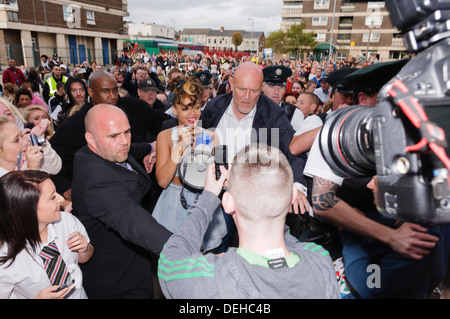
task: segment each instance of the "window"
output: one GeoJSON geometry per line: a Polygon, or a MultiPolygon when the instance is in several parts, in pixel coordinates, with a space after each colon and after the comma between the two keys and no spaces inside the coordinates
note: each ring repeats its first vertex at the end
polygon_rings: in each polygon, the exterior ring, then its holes
{"type": "Polygon", "coordinates": [[[312,20],[312,25],[315,26],[326,26],[328,22],[328,17],[313,17],[312,20]]]}
{"type": "Polygon", "coordinates": [[[378,13],[380,12],[375,12],[366,17],[365,22],[365,24],[366,26],[371,28],[376,27],[381,27],[383,20],[383,16],[378,13]]]}
{"type": "MultiPolygon", "coordinates": [[[[380,38],[380,33],[371,33],[370,38],[370,42],[379,42],[380,38]]],[[[364,42],[368,42],[369,37],[369,33],[365,33],[364,32],[362,41],[364,42]]]]}
{"type": "Polygon", "coordinates": [[[86,10],[86,14],[87,24],[94,24],[95,26],[95,18],[94,11],[86,10]]]}
{"type": "Polygon", "coordinates": [[[8,21],[11,22],[19,22],[18,19],[18,12],[12,11],[7,11],[8,21]]]}
{"type": "Polygon", "coordinates": [[[316,37],[316,41],[319,42],[325,42],[326,38],[326,34],[324,33],[318,33],[316,37]]]}
{"type": "Polygon", "coordinates": [[[314,9],[327,9],[329,8],[330,0],[315,0],[314,3],[314,9]]]}
{"type": "Polygon", "coordinates": [[[377,10],[385,7],[385,1],[369,1],[367,7],[367,11],[377,10]]]}

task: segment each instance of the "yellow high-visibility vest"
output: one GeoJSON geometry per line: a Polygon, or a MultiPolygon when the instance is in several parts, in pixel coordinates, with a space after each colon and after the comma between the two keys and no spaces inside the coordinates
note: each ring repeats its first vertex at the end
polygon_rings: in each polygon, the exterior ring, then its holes
{"type": "MultiPolygon", "coordinates": [[[[57,90],[57,83],[53,77],[54,76],[52,76],[45,81],[48,83],[50,91],[49,96],[49,97],[53,97],[54,95],[57,90]]],[[[62,77],[62,82],[65,83],[66,83],[67,79],[67,77],[65,76],[62,77]]]]}

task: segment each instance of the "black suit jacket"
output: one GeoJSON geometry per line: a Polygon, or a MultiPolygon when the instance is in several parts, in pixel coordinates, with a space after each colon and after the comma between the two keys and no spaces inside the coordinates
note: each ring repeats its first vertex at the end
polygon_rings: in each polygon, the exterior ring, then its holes
{"type": "MultiPolygon", "coordinates": [[[[141,206],[141,202],[151,187],[151,181],[146,172],[130,153],[128,161],[136,172],[132,172],[115,163],[107,161],[90,150],[87,145],[75,154],[74,173],[72,188],[73,213],[84,225],[94,247],[94,254],[89,262],[81,266],[84,277],[84,287],[89,298],[108,298],[132,290],[146,278],[151,278],[150,251],[158,255],[171,233],[157,222],[146,209],[141,206]]],[[[148,287],[148,292],[152,292],[152,287],[148,287]]]]}

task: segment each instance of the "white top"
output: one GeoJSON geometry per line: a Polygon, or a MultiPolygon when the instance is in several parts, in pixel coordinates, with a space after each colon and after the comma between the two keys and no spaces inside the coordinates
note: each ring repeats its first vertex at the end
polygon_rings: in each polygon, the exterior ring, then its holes
{"type": "Polygon", "coordinates": [[[310,115],[305,118],[302,122],[298,129],[296,129],[296,133],[293,135],[299,135],[311,130],[312,130],[323,125],[323,122],[319,116],[315,115],[310,115]]]}
{"type": "Polygon", "coordinates": [[[324,103],[324,104],[330,100],[329,93],[329,91],[325,92],[324,92],[322,87],[315,89],[314,94],[318,96],[322,103],[324,103]]]}
{"type": "Polygon", "coordinates": [[[215,131],[221,144],[227,145],[227,153],[228,161],[231,162],[236,154],[246,146],[251,144],[251,137],[253,120],[255,115],[257,106],[254,107],[251,112],[246,115],[243,119],[239,120],[236,117],[233,111],[233,99],[219,122],[215,131]]]}
{"type": "Polygon", "coordinates": [[[0,177],[1,177],[9,172],[9,171],[5,169],[2,167],[0,167],[0,177]]]}
{"type": "Polygon", "coordinates": [[[319,145],[319,138],[320,134],[317,135],[311,148],[304,170],[304,174],[311,177],[316,176],[330,181],[341,186],[343,182],[344,178],[341,177],[335,174],[323,157],[319,145]]]}
{"type": "Polygon", "coordinates": [[[304,114],[303,113],[300,109],[296,108],[292,117],[291,122],[290,122],[295,131],[297,131],[302,127],[304,118],[304,114]]]}
{"type": "MultiPolygon", "coordinates": [[[[51,286],[51,284],[45,270],[42,259],[39,255],[40,250],[46,245],[54,240],[71,275],[71,278],[75,279],[75,287],[66,298],[73,299],[87,299],[87,296],[82,285],[83,276],[80,268],[78,264],[78,253],[70,250],[66,243],[69,235],[75,231],[79,232],[86,237],[87,241],[91,242],[83,225],[76,217],[69,213],[65,212],[61,212],[61,220],[48,225],[48,243],[42,243],[36,252],[24,250],[19,253],[13,263],[8,268],[10,261],[0,266],[0,299],[29,299],[33,298],[45,288],[51,286]]],[[[4,245],[0,250],[0,254],[4,256],[8,248],[4,245]]]]}

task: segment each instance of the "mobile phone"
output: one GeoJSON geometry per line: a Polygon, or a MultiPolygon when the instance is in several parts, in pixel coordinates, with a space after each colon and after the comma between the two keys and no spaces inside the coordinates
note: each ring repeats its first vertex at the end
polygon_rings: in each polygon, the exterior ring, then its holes
{"type": "Polygon", "coordinates": [[[75,279],[74,279],[70,280],[71,281],[65,283],[57,288],[55,291],[56,292],[58,292],[70,286],[75,283],[75,279]]]}
{"type": "Polygon", "coordinates": [[[226,169],[228,169],[227,158],[227,146],[225,145],[219,145],[214,148],[215,165],[215,169],[216,179],[219,180],[221,175],[220,168],[220,166],[225,166],[226,169]]]}
{"type": "Polygon", "coordinates": [[[35,126],[34,123],[30,122],[24,124],[24,128],[28,128],[31,129],[35,126]]]}

